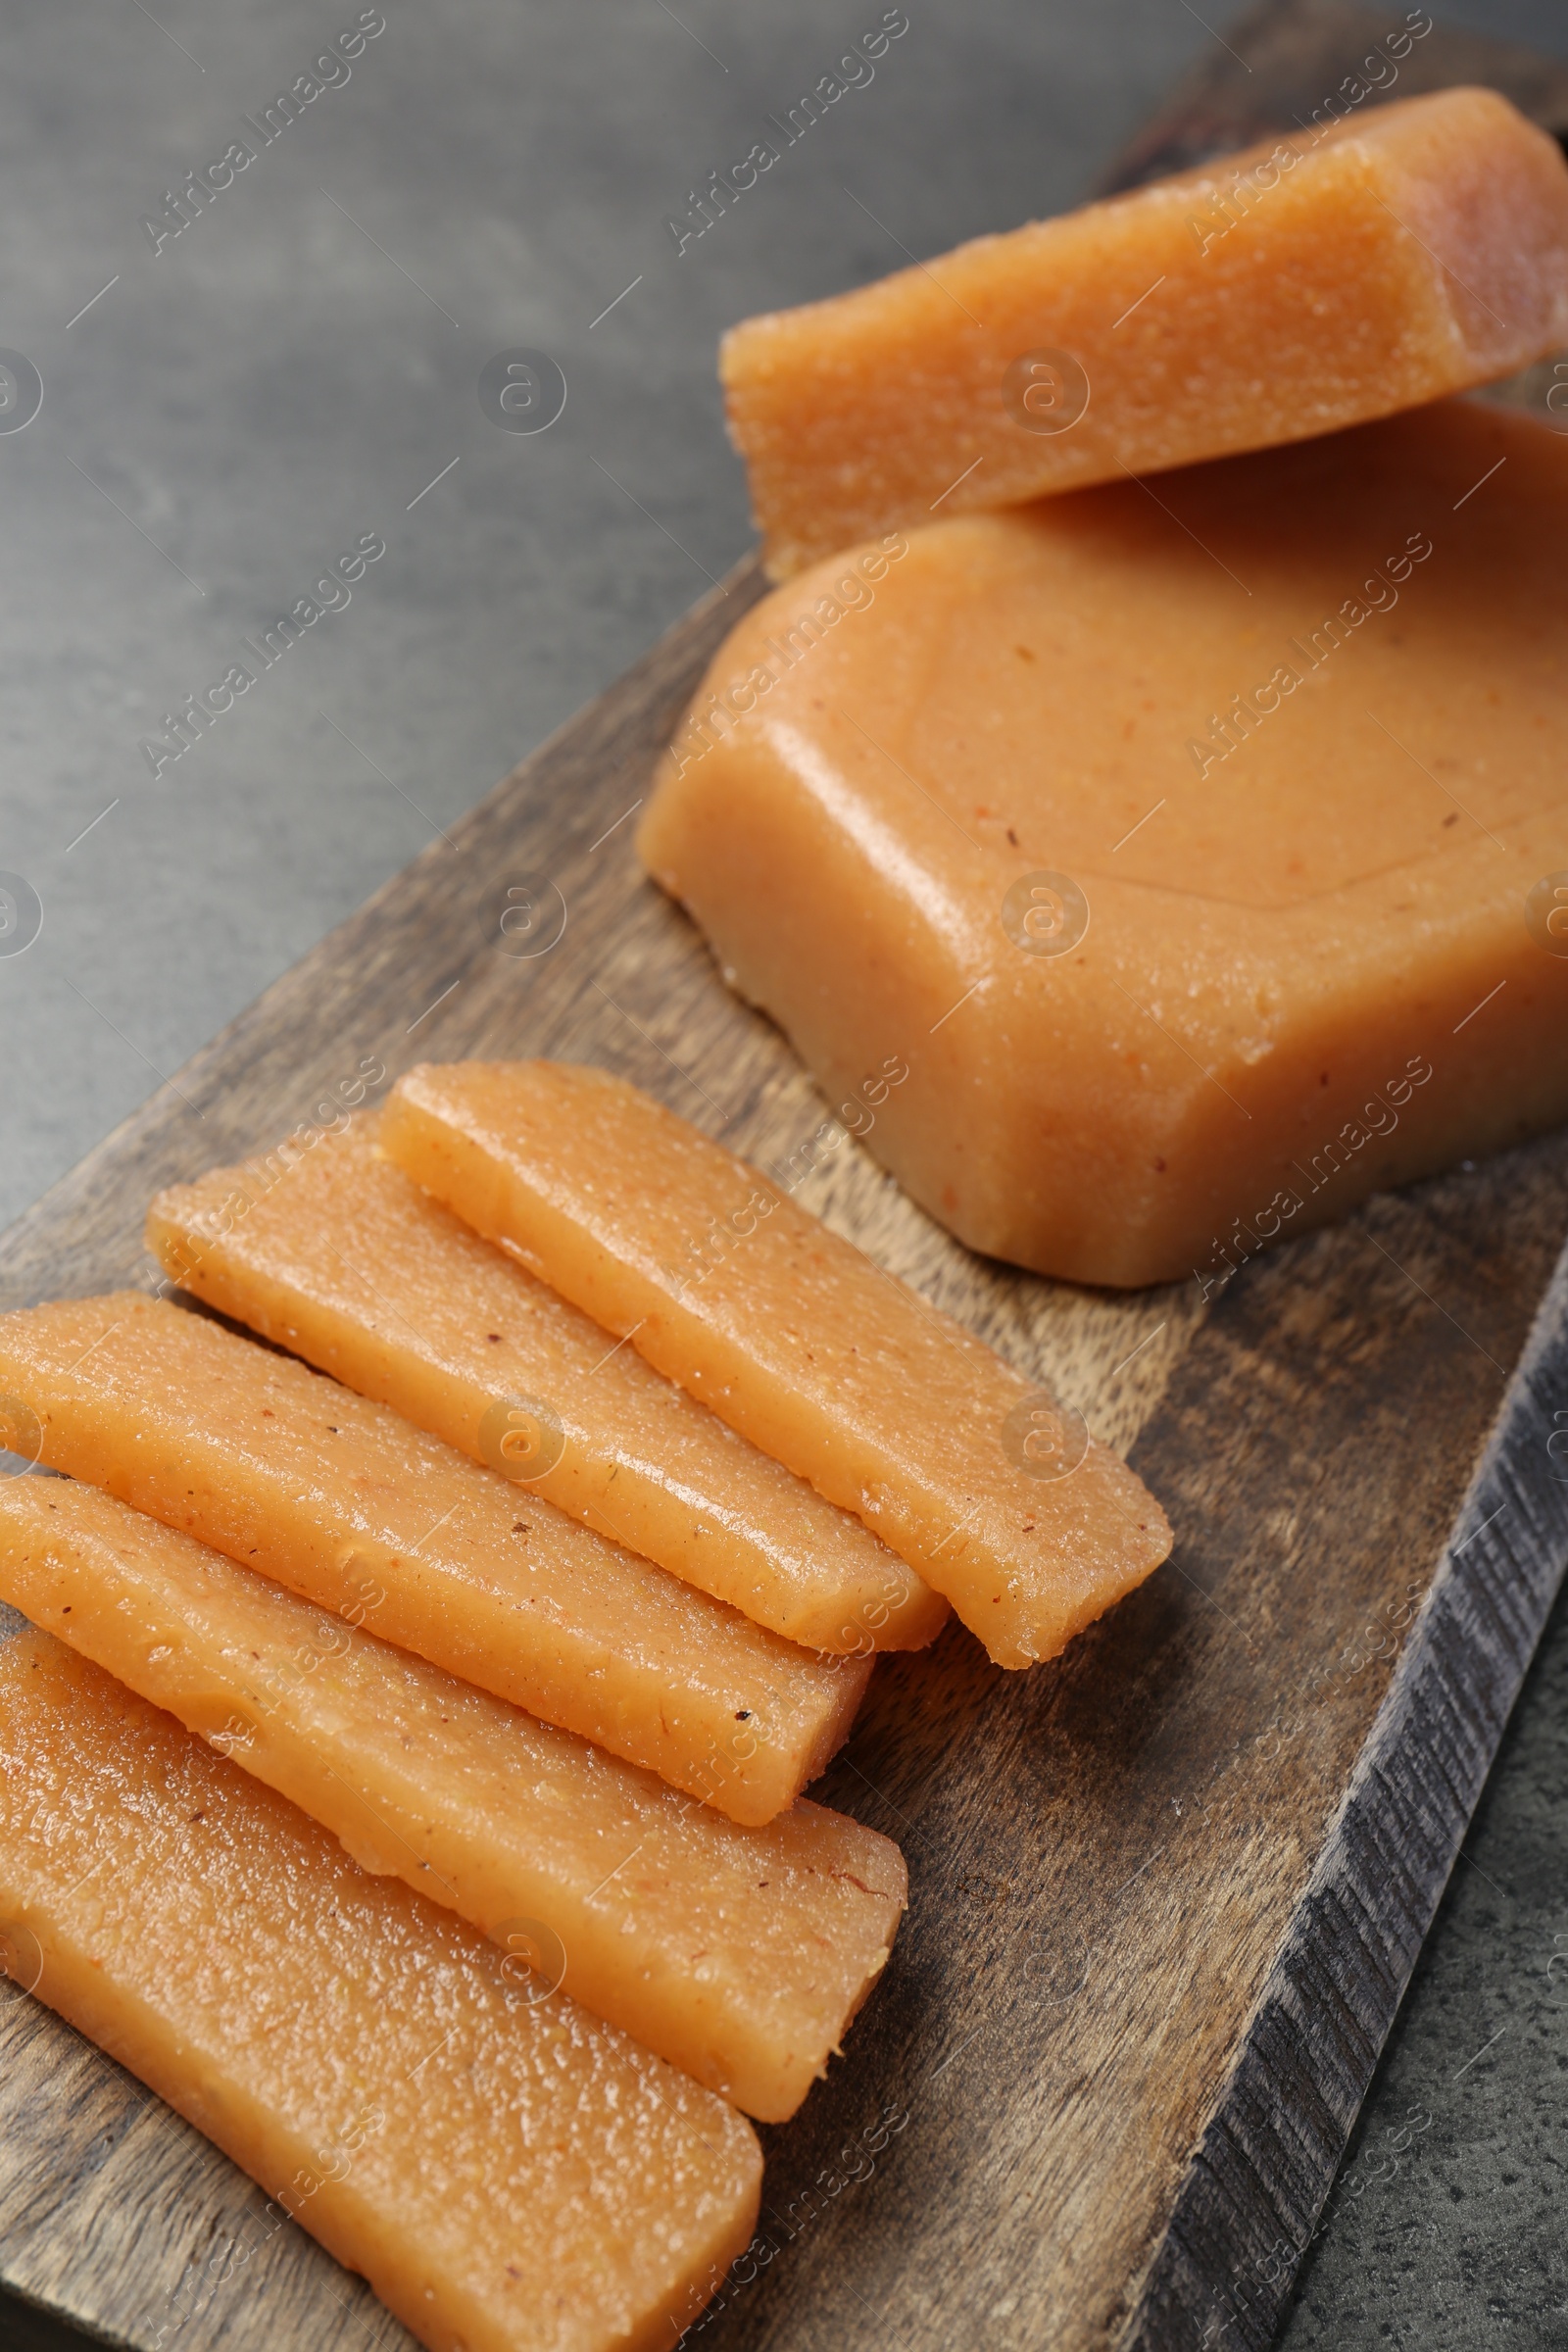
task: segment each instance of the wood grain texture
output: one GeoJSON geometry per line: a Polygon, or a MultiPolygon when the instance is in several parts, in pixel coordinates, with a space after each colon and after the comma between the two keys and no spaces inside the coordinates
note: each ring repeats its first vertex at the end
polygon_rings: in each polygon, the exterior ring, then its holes
{"type": "MultiPolygon", "coordinates": [[[[900,1838],[911,1864],[911,1916],[845,2057],[792,2124],[766,2132],[765,2248],[727,2282],[697,2341],[716,2352],[936,2352],[951,2345],[1175,2348],[1268,2341],[1560,1576],[1568,1539],[1568,1467],[1547,1455],[1553,1411],[1568,1408],[1567,1141],[1562,1137],[1392,1198],[1250,1268],[1205,1309],[1192,1285],[1128,1298],[1067,1289],[969,1257],[911,1206],[853,1143],[823,1153],[799,1197],[1090,1414],[1167,1504],[1180,1536],[1172,1562],[1053,1667],[1004,1675],[956,1627],[924,1657],[883,1659],[854,1740],[817,1792],[900,1838]]],[[[0,1304],[148,1279],[139,1221],[155,1188],[278,1141],[366,1062],[542,1052],[605,1062],[763,1163],[795,1152],[826,1110],[777,1033],[724,992],[691,927],[638,877],[624,821],[684,696],[720,635],[761,588],[747,564],[621,681],[272,989],[0,1241],[0,1304]],[[519,957],[499,925],[512,887],[532,891],[544,953],[519,957]]],[[[263,2194],[138,2086],[13,1987],[0,1985],[0,2278],[118,2343],[286,2352],[410,2341],[355,2282],[292,2227],[259,2242],[263,2194]]],[[[1315,5],[1265,11],[1226,37],[1267,71],[1265,128],[1319,103],[1382,21],[1315,5]]],[[[1260,101],[1226,65],[1141,141],[1127,172],[1260,101]]],[[[1412,53],[1433,80],[1504,77],[1436,31],[1412,53]]],[[[1534,112],[1550,114],[1568,82],[1533,62],[1534,112]]]]}

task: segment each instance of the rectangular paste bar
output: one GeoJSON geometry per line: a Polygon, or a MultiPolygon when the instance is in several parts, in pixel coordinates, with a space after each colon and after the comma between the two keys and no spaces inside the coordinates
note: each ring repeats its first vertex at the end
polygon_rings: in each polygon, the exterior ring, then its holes
{"type": "Polygon", "coordinates": [[[971,1249],[1079,1282],[1122,1286],[1195,1277],[1204,1297],[1268,1242],[1348,1213],[1367,1195],[1551,1128],[1568,1114],[1568,437],[1495,404],[1456,400],[1313,441],[1194,467],[1161,479],[1159,504],[1127,482],[916,531],[874,603],[785,663],[791,622],[846,569],[829,564],[753,608],[721,649],[652,792],[638,843],[645,864],[696,918],[736,988],[779,1023],[833,1102],[896,1050],[905,1078],[882,1095],[866,1143],[916,1201],[971,1249]],[[715,720],[749,677],[755,709],[715,720]]]}
{"type": "Polygon", "coordinates": [[[731,1153],[629,1085],[598,1069],[539,1061],[418,1066],[398,1082],[384,1113],[385,1146],[419,1182],[775,1456],[865,1520],[948,1598],[998,1663],[1017,1668],[1051,1656],[1160,1564],[1172,1542],[1163,1513],[1128,1467],[969,1333],[928,1305],[731,1153]]]}
{"type": "Polygon", "coordinates": [[[744,322],[725,336],[720,363],[732,437],[745,460],[773,577],[900,525],[1017,503],[1045,493],[1301,438],[1396,412],[1514,371],[1568,341],[1568,167],[1556,142],[1492,90],[1463,88],[1367,109],[1055,219],[977,240],[857,291],[744,322]]]}
{"type": "Polygon", "coordinates": [[[538,1981],[464,1923],[387,1879],[368,1878],[318,1825],[49,1636],[27,1630],[0,1642],[0,1902],[9,1972],[222,2148],[285,2213],[368,2282],[431,2352],[666,2352],[703,2300],[710,2277],[749,2242],[760,2198],[761,2156],[752,2130],[722,2102],[538,1981]]]}
{"type": "Polygon", "coordinates": [[[603,1746],[747,1823],[769,1821],[822,1769],[846,1736],[870,1667],[866,1660],[820,1661],[610,1543],[374,1403],[191,1312],[131,1293],[31,1308],[0,1318],[0,1392],[32,1421],[35,1458],[107,1491],[466,1680],[603,1746]]]}
{"type": "Polygon", "coordinates": [[[552,1983],[720,2095],[767,2122],[795,2113],[885,1964],[907,1893],[906,1869],[891,1839],[805,1799],[764,1828],[745,1831],[656,1779],[312,1607],[206,1546],[74,1480],[28,1477],[0,1480],[0,1596],[331,1829],[366,1871],[398,1877],[525,1957],[552,1983]]]}
{"type": "Polygon", "coordinates": [[[148,1242],[172,1275],[207,1302],[536,1493],[595,1529],[797,1643],[836,1653],[924,1646],[945,1622],[948,1604],[862,1525],[744,1441],[627,1348],[612,1349],[593,1320],[475,1236],[377,1152],[372,1118],[323,1142],[275,1181],[247,1167],[221,1169],[159,1195],[148,1215],[148,1242]]]}

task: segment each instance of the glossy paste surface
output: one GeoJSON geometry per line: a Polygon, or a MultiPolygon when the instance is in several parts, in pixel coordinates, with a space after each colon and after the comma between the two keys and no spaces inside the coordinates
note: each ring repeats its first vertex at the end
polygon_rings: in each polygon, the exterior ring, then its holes
{"type": "Polygon", "coordinates": [[[753,1168],[635,1089],[598,1069],[538,1061],[420,1066],[400,1080],[383,1114],[385,1145],[419,1181],[752,1439],[873,1527],[946,1595],[998,1663],[1019,1667],[1050,1656],[1160,1563],[1172,1541],[1162,1511],[1124,1463],[1070,1423],[990,1349],[805,1211],[753,1168]]]}
{"type": "Polygon", "coordinates": [[[132,1293],[31,1308],[0,1319],[0,1388],[35,1417],[42,1461],[109,1492],[380,1636],[754,1824],[773,1818],[824,1765],[846,1735],[870,1666],[863,1660],[820,1661],[601,1538],[371,1401],[194,1313],[132,1293]]]}
{"type": "Polygon", "coordinates": [[[367,1871],[396,1876],[522,1955],[535,1971],[745,2111],[777,2122],[797,2109],[885,1963],[906,1895],[906,1870],[892,1840],[805,1799],[764,1829],[744,1830],[633,1767],[334,1619],[189,1538],[76,1481],[33,1477],[0,1481],[0,1596],[329,1827],[367,1871]]]}
{"type": "Polygon", "coordinates": [[[971,1248],[1077,1281],[1127,1286],[1195,1275],[1206,1292],[1268,1241],[1345,1214],[1368,1194],[1544,1130],[1568,1114],[1568,436],[1481,402],[1456,401],[1313,442],[1187,469],[1149,489],[1128,482],[916,531],[865,605],[786,660],[792,617],[841,587],[844,565],[826,565],[754,609],[721,651],[662,772],[639,838],[646,865],[691,909],[736,987],[780,1022],[832,1102],[849,1102],[890,1058],[908,1078],[882,1092],[864,1140],[917,1200],[971,1248]]]}
{"type": "Polygon", "coordinates": [[[744,457],[774,577],[893,527],[925,524],[938,501],[949,514],[1314,435],[1505,375],[1568,342],[1568,167],[1556,142],[1491,90],[1455,89],[1305,125],[1262,146],[1063,217],[980,239],[859,290],[742,323],[725,338],[720,361],[732,436],[744,457]]]}
{"type": "Polygon", "coordinates": [[[593,1320],[475,1236],[376,1152],[371,1118],[305,1153],[279,1181],[246,1167],[222,1169],[160,1195],[149,1213],[148,1240],[170,1273],[207,1302],[536,1493],[580,1520],[790,1640],[833,1653],[923,1646],[939,1631],[948,1607],[885,1545],[657,1373],[631,1348],[612,1349],[593,1320]]]}
{"type": "Polygon", "coordinates": [[[751,2128],[722,2102],[535,1979],[466,1924],[388,1879],[368,1877],[324,1830],[92,1665],[37,1632],[0,1642],[0,1917],[34,1992],[213,2139],[268,2192],[270,2218],[290,2215],[368,2282],[432,2352],[667,2352],[720,2267],[749,2242],[760,2195],[761,2156],[751,2128]]]}

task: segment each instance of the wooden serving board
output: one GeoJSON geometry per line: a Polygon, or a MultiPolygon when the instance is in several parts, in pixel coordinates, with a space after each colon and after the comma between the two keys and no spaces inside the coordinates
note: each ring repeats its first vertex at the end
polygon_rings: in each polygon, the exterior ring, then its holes
{"type": "MultiPolygon", "coordinates": [[[[925,1656],[882,1661],[855,1737],[818,1792],[901,1839],[911,1865],[911,1910],[887,1973],[839,2063],[791,2126],[766,2131],[765,2249],[732,2276],[699,2339],[714,2352],[1264,2345],[1316,2219],[1568,1554],[1568,1469],[1547,1447],[1568,1413],[1568,1138],[1560,1137],[1391,1198],[1250,1267],[1204,1308],[1193,1284],[1124,1298],[1057,1286],[972,1258],[937,1231],[850,1142],[826,1156],[804,1197],[880,1259],[1081,1406],[1167,1504],[1180,1537],[1172,1561],[1054,1666],[1004,1675],[956,1627],[925,1656]]],[[[559,1054],[613,1066],[761,1162],[788,1155],[826,1110],[777,1032],[725,992],[692,929],[637,873],[627,821],[683,700],[721,635],[761,590],[750,564],[212,1044],[0,1241],[0,1304],[151,1280],[139,1225],[153,1189],[308,1127],[367,1067],[475,1054],[559,1054]],[[505,910],[537,909],[525,956],[505,910]]],[[[301,2352],[411,2342],[365,2289],[292,2226],[267,2235],[264,2194],[143,2089],[15,1986],[0,1984],[0,2279],[120,2345],[301,2352]]],[[[1127,177],[1309,114],[1384,24],[1330,6],[1267,10],[1226,35],[1258,72],[1216,59],[1138,145],[1127,177]]],[[[1418,46],[1400,87],[1494,78],[1548,121],[1568,122],[1568,74],[1437,31],[1418,46]]]]}

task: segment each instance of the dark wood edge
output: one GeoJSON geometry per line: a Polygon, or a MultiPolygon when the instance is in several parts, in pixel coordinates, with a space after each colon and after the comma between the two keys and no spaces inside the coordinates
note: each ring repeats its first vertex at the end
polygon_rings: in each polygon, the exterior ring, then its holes
{"type": "MultiPolygon", "coordinates": [[[[1568,1251],[1549,1286],[1454,1531],[1280,1954],[1259,1996],[1233,2067],[1187,2170],[1119,2341],[1121,2352],[1173,2352],[1243,2345],[1262,2352],[1273,2338],[1568,1561],[1568,1476],[1554,1481],[1546,1452],[1554,1394],[1568,1400],[1568,1251]]],[[[1102,183],[1106,193],[1233,146],[1275,121],[1265,98],[1255,125],[1247,116],[1236,71],[1217,59],[1192,75],[1102,183]]],[[[27,1260],[31,1239],[84,1199],[134,1139],[160,1122],[162,1087],[0,1237],[0,1267],[27,1260]]],[[[177,1077],[191,1087],[264,1030],[277,993],[297,990],[316,959],[397,905],[413,876],[407,867],[188,1060],[177,1077]]],[[[757,591],[757,559],[748,556],[608,692],[616,698],[667,673],[683,651],[706,652],[725,590],[757,591]]],[[[604,696],[568,720],[450,831],[462,844],[549,773],[560,752],[591,743],[607,721],[604,696]]],[[[1562,74],[1526,53],[1475,42],[1473,65],[1539,115],[1558,101],[1562,74]]],[[[1272,0],[1227,29],[1266,54],[1289,37],[1293,15],[1331,36],[1358,12],[1315,0],[1298,9],[1272,0]]],[[[437,843],[414,866],[441,857],[437,843]]]]}
{"type": "MultiPolygon", "coordinates": [[[[1406,15],[1402,0],[1386,7],[1366,7],[1357,0],[1263,0],[1238,17],[1210,20],[1224,27],[1095,184],[1095,195],[1110,196],[1228,154],[1302,123],[1302,108],[1327,101],[1363,56],[1383,48],[1406,15]]],[[[1397,77],[1357,103],[1365,109],[1453,84],[1479,82],[1495,88],[1559,139],[1568,139],[1568,65],[1518,44],[1451,24],[1432,24],[1398,62],[1397,77]]]]}
{"type": "Polygon", "coordinates": [[[1191,2352],[1194,2347],[1265,2349],[1272,2341],[1536,1647],[1568,1566],[1568,1460],[1557,1470],[1546,1448],[1554,1428],[1552,1398],[1568,1400],[1568,1250],[1562,1252],[1443,1560],[1423,1604],[1282,1951],[1264,1986],[1231,2073],[1180,2187],[1172,2214],[1120,2342],[1120,2352],[1191,2352]]]}
{"type": "MultiPolygon", "coordinates": [[[[218,1032],[0,1234],[0,1305],[20,1304],[60,1288],[68,1278],[59,1268],[74,1229],[92,1216],[96,1200],[155,1146],[169,1118],[171,1086],[201,1098],[266,1051],[269,1032],[277,1022],[292,1031],[320,975],[331,975],[344,960],[374,956],[379,932],[416,920],[426,877],[451,859],[451,849],[438,841],[392,876],[218,1032]]],[[[447,839],[462,852],[486,856],[499,836],[514,838],[522,857],[546,830],[573,855],[589,813],[563,798],[558,788],[572,766],[597,758],[612,764],[624,752],[626,729],[659,742],[660,711],[667,733],[722,634],[765,587],[758,552],[749,550],[716,585],[683,612],[642,657],[560,726],[447,830],[447,839]]],[[[124,2346],[133,2340],[126,2328],[96,2324],[62,2297],[38,2295],[9,2276],[4,2247],[0,2247],[0,2347],[89,2341],[124,2346]]],[[[57,2055],[89,2046],[65,2020],[44,2009],[33,2022],[57,2055]]],[[[14,1636],[26,1620],[0,1604],[0,1643],[14,1636]]],[[[92,2053],[104,2070],[119,2073],[112,2061],[92,2053]]],[[[213,2151],[215,2162],[226,2172],[228,2161],[213,2151]]]]}
{"type": "Polygon", "coordinates": [[[110,2352],[122,2352],[126,2339],[110,2336],[84,2321],[64,2318],[51,2306],[8,2283],[0,2289],[0,2344],[6,2352],[79,2352],[82,2345],[106,2345],[110,2352]]]}
{"type": "MultiPolygon", "coordinates": [[[[89,1202],[102,1176],[130,1156],[139,1141],[162,1126],[171,1088],[198,1097],[255,1041],[265,1038],[274,1013],[310,988],[315,972],[336,970],[347,945],[368,941],[382,923],[401,914],[428,870],[478,845],[509,820],[527,830],[540,819],[536,797],[562,763],[611,742],[628,714],[640,715],[655,698],[668,703],[670,727],[714,647],[736,617],[766,589],[760,550],[751,549],[632,664],[562,724],[437,839],[392,875],[199,1049],[0,1234],[0,1295],[9,1293],[8,1275],[29,1282],[38,1237],[58,1233],[63,1221],[89,1202]]],[[[561,809],[558,820],[564,837],[573,832],[572,811],[561,809]]],[[[6,1295],[5,1305],[24,1302],[6,1295]]]]}

